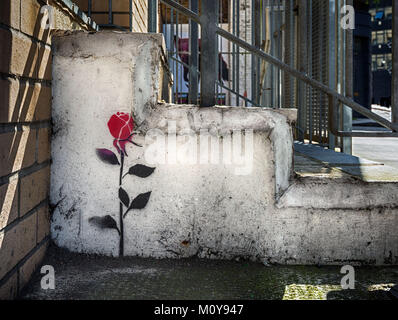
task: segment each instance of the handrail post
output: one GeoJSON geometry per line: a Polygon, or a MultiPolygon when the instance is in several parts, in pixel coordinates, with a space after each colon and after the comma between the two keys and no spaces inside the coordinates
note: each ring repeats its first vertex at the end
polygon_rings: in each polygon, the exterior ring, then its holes
{"type": "Polygon", "coordinates": [[[393,1],[393,15],[392,38],[393,36],[392,43],[392,64],[393,62],[392,71],[392,84],[391,99],[392,123],[398,126],[398,6],[396,2],[397,1],[393,1]]]}
{"type": "MultiPolygon", "coordinates": [[[[299,71],[303,73],[307,73],[307,0],[300,0],[299,3],[299,71]]],[[[307,127],[306,114],[306,85],[303,81],[298,81],[297,87],[298,93],[298,111],[299,109],[297,128],[298,126],[298,141],[304,141],[307,127]]]]}
{"type": "MultiPolygon", "coordinates": [[[[190,67],[189,76],[189,103],[196,105],[198,104],[198,74],[197,70],[199,69],[198,64],[198,57],[199,59],[198,50],[198,24],[190,18],[190,56],[189,63],[190,67]]],[[[189,3],[191,12],[198,13],[198,0],[190,0],[189,3]]]]}
{"type": "Polygon", "coordinates": [[[108,0],[108,24],[112,25],[113,23],[113,19],[112,4],[112,0],[108,0]]]}
{"type": "Polygon", "coordinates": [[[201,47],[200,51],[201,67],[201,96],[200,107],[213,107],[216,103],[215,93],[218,67],[217,69],[218,62],[217,55],[218,51],[217,40],[217,33],[216,33],[218,18],[218,1],[210,0],[201,0],[201,13],[200,17],[201,27],[201,47]]]}
{"type": "Polygon", "coordinates": [[[328,95],[328,128],[330,132],[334,135],[338,134],[338,116],[337,99],[331,95],[328,95]]]}
{"type": "Polygon", "coordinates": [[[133,30],[133,0],[129,0],[129,31],[132,32],[133,30]]]}
{"type": "Polygon", "coordinates": [[[158,5],[158,0],[148,0],[148,32],[152,33],[156,33],[157,31],[157,25],[158,5]]]}
{"type": "MultiPolygon", "coordinates": [[[[343,37],[343,42],[345,46],[345,63],[344,67],[345,73],[345,94],[348,99],[353,99],[353,29],[348,29],[341,32],[345,33],[345,40],[343,37]]],[[[343,131],[352,131],[352,118],[353,116],[352,109],[346,106],[343,106],[343,131]]],[[[352,137],[342,137],[342,151],[347,154],[352,155],[352,137]]],[[[353,6],[353,0],[347,0],[345,5],[349,5],[353,6]]]]}

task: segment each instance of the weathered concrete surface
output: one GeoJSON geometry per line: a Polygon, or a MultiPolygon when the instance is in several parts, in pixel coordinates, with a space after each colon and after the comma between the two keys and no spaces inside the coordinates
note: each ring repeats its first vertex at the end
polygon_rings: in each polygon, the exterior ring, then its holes
{"type": "Polygon", "coordinates": [[[53,62],[54,84],[53,118],[55,127],[52,145],[53,158],[51,188],[51,201],[55,206],[52,222],[52,236],[57,244],[75,251],[119,255],[118,232],[114,229],[101,229],[89,223],[90,218],[108,215],[118,222],[119,201],[118,197],[119,181],[119,168],[99,161],[95,153],[96,148],[114,149],[112,137],[107,128],[108,119],[116,112],[132,113],[137,123],[134,140],[143,145],[143,149],[128,143],[125,169],[138,163],[156,167],[155,173],[145,179],[128,176],[123,179],[123,188],[132,198],[139,194],[151,191],[150,201],[144,209],[131,211],[124,220],[124,240],[125,254],[152,257],[186,257],[196,255],[207,257],[229,257],[239,255],[262,256],[261,240],[265,235],[261,221],[274,202],[275,197],[287,188],[292,174],[292,139],[291,124],[295,119],[296,112],[292,110],[277,112],[255,108],[218,107],[203,109],[193,106],[158,105],[161,74],[160,62],[162,40],[157,35],[108,33],[101,34],[72,33],[54,40],[55,49],[53,62]],[[163,140],[159,145],[150,139],[155,134],[163,140]],[[166,151],[162,143],[167,144],[166,151]]]}
{"type": "MultiPolygon", "coordinates": [[[[212,258],[221,257],[228,258],[242,255],[251,257],[264,256],[261,239],[266,237],[263,220],[271,209],[276,195],[287,187],[292,170],[292,143],[290,125],[283,115],[267,110],[218,107],[206,109],[190,106],[159,105],[141,126],[142,132],[135,136],[135,141],[144,144],[143,149],[130,145],[126,148],[129,155],[125,162],[127,168],[136,163],[142,163],[157,168],[150,178],[142,179],[127,176],[123,184],[124,189],[131,195],[152,191],[150,200],[146,208],[132,213],[125,218],[125,254],[151,257],[187,257],[195,255],[212,258]],[[228,156],[228,140],[234,130],[253,130],[253,134],[244,134],[247,157],[241,164],[228,156]],[[193,138],[196,146],[200,141],[198,134],[204,131],[208,133],[207,138],[220,145],[216,152],[198,151],[197,160],[193,162],[186,150],[185,137],[193,138]],[[154,147],[153,142],[147,139],[155,132],[169,144],[174,138],[177,146],[163,154],[163,161],[166,154],[168,162],[149,163],[151,149],[161,153],[162,147],[154,147]],[[176,137],[169,136],[167,131],[170,125],[175,127],[176,137]],[[177,162],[169,163],[173,154],[177,162]],[[210,160],[218,158],[213,164],[210,160]]],[[[105,230],[94,227],[87,222],[92,216],[111,215],[117,220],[118,208],[118,171],[112,166],[102,164],[95,155],[95,147],[112,147],[112,139],[101,132],[94,135],[89,125],[54,136],[51,197],[53,204],[61,201],[54,212],[52,226],[52,237],[58,245],[77,251],[118,255],[118,234],[113,230],[105,230]],[[78,154],[69,150],[81,150],[78,154]]],[[[98,121],[99,127],[108,117],[90,119],[91,123],[98,121]]],[[[57,112],[56,100],[53,108],[57,112]]]]}
{"type": "Polygon", "coordinates": [[[113,149],[113,139],[107,128],[107,121],[116,112],[132,113],[138,123],[134,139],[142,148],[128,143],[124,171],[136,164],[144,164],[156,168],[153,174],[144,179],[127,175],[121,183],[131,199],[139,194],[152,191],[146,208],[130,211],[124,220],[124,251],[125,255],[162,258],[176,258],[189,257],[232,259],[239,257],[270,263],[291,264],[339,264],[343,263],[392,264],[398,263],[398,208],[396,185],[372,185],[347,177],[334,180],[292,179],[293,142],[291,128],[295,115],[293,111],[277,111],[254,108],[218,107],[203,109],[193,106],[179,106],[153,103],[159,99],[160,68],[155,62],[161,53],[158,38],[144,35],[106,33],[102,35],[73,34],[57,40],[54,58],[54,90],[53,117],[55,129],[52,145],[52,159],[51,202],[55,207],[52,218],[52,237],[56,244],[74,251],[117,256],[119,252],[119,233],[114,229],[102,229],[89,223],[90,218],[109,216],[119,228],[119,167],[101,162],[95,154],[95,148],[113,149]],[[145,74],[134,66],[136,59],[150,65],[152,85],[145,74]],[[135,89],[144,87],[145,100],[135,89]],[[158,55],[147,52],[150,48],[158,50],[158,55]],[[235,147],[234,142],[243,142],[235,147]],[[143,45],[134,45],[135,41],[143,45]]]}
{"type": "MultiPolygon", "coordinates": [[[[53,266],[55,271],[55,290],[42,290],[40,284],[42,276],[38,271],[29,285],[19,298],[33,300],[90,300],[94,299],[103,300],[119,299],[136,300],[156,299],[175,300],[211,300],[215,299],[234,300],[238,299],[307,300],[388,300],[392,298],[387,291],[398,282],[398,267],[355,267],[355,290],[342,290],[340,283],[343,276],[340,272],[341,266],[331,267],[291,266],[270,266],[266,267],[262,264],[243,261],[216,261],[199,259],[161,260],[127,257],[119,259],[71,253],[52,247],[43,264],[53,266]]],[[[147,314],[152,314],[154,310],[150,309],[147,314]]]]}
{"type": "MultiPolygon", "coordinates": [[[[63,112],[54,113],[53,117],[63,117],[74,108],[80,108],[80,118],[86,117],[89,122],[94,116],[109,112],[116,111],[132,113],[136,122],[141,123],[150,111],[165,94],[161,94],[165,77],[165,45],[163,36],[159,34],[132,33],[113,31],[107,31],[92,33],[81,31],[70,32],[66,31],[55,34],[53,38],[53,95],[59,106],[63,108],[63,112]],[[96,106],[95,113],[90,115],[87,111],[92,106],[96,106]],[[68,95],[69,99],[60,100],[68,95]]],[[[68,128],[57,128],[61,130],[67,130],[68,128]]]]}

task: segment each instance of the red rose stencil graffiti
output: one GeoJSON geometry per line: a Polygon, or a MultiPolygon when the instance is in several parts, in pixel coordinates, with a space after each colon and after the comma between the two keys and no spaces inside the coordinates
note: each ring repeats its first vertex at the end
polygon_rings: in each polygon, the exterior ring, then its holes
{"type": "Polygon", "coordinates": [[[151,196],[151,191],[145,193],[141,193],[131,200],[129,195],[123,187],[123,180],[129,176],[134,176],[138,178],[148,178],[156,169],[142,164],[136,164],[132,166],[124,173],[124,159],[127,157],[126,146],[128,142],[136,146],[141,147],[132,140],[134,132],[134,121],[130,114],[119,112],[113,114],[107,124],[110,132],[114,139],[113,145],[117,151],[118,155],[109,149],[97,148],[96,153],[100,160],[109,165],[119,166],[119,188],[118,192],[119,200],[119,224],[109,215],[101,217],[97,216],[89,218],[89,222],[93,225],[102,229],[115,229],[118,233],[120,237],[119,248],[119,255],[124,256],[124,220],[128,213],[134,210],[139,210],[145,208],[151,196]]]}

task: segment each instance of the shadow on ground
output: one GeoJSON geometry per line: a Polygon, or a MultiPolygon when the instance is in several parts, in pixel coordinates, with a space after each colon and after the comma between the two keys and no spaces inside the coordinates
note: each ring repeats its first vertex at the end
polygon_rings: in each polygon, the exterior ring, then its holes
{"type": "Polygon", "coordinates": [[[166,299],[170,300],[203,299],[318,299],[389,299],[387,292],[394,284],[398,283],[398,267],[356,267],[356,290],[342,290],[340,284],[342,275],[338,266],[317,267],[313,266],[264,266],[263,264],[243,261],[221,261],[194,259],[170,260],[161,260],[127,257],[122,259],[72,253],[51,245],[43,265],[53,265],[55,272],[55,290],[41,290],[40,281],[42,276],[38,270],[22,293],[20,299],[132,299],[166,299]]]}

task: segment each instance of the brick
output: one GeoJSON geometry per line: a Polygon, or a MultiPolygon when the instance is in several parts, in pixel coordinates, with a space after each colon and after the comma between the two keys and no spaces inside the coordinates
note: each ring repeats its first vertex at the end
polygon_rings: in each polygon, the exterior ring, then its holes
{"type": "Polygon", "coordinates": [[[30,129],[26,126],[24,126],[22,131],[6,133],[0,134],[0,163],[2,164],[0,167],[0,177],[4,176],[30,166],[35,163],[36,143],[36,137],[37,133],[35,129],[30,129]]]}
{"type": "Polygon", "coordinates": [[[34,119],[37,121],[50,120],[51,118],[51,108],[52,98],[51,87],[48,87],[43,85],[37,84],[36,86],[38,90],[38,95],[37,102],[34,119]]]}
{"type": "Polygon", "coordinates": [[[18,218],[18,179],[13,179],[8,183],[4,185],[0,186],[0,202],[1,206],[0,217],[0,230],[1,230],[18,218]]]}
{"type": "Polygon", "coordinates": [[[0,123],[14,122],[18,117],[15,113],[18,111],[14,111],[16,106],[19,102],[20,94],[19,89],[20,91],[20,85],[19,81],[9,78],[7,79],[0,79],[0,123]]]}
{"type": "Polygon", "coordinates": [[[108,5],[108,1],[92,1],[92,11],[108,11],[109,6],[108,5]]]}
{"type": "Polygon", "coordinates": [[[37,77],[37,66],[38,50],[37,45],[30,40],[27,36],[12,30],[0,29],[0,72],[35,78],[37,77]]]}
{"type": "Polygon", "coordinates": [[[50,80],[52,79],[52,60],[51,49],[48,47],[43,45],[39,45],[38,58],[38,77],[39,79],[50,80]]]}
{"type": "Polygon", "coordinates": [[[127,14],[114,14],[114,24],[119,25],[117,26],[122,26],[126,28],[129,28],[130,23],[129,20],[129,15],[127,14]]]}
{"type": "Polygon", "coordinates": [[[75,0],[73,1],[79,8],[79,9],[85,12],[89,11],[88,10],[88,0],[75,0]]]}
{"type": "Polygon", "coordinates": [[[50,32],[50,28],[42,28],[42,21],[45,15],[41,11],[42,7],[38,0],[22,0],[21,3],[21,31],[36,39],[47,43],[51,42],[50,32]]]}
{"type": "Polygon", "coordinates": [[[22,216],[31,210],[41,202],[47,198],[49,189],[50,171],[50,167],[48,166],[44,168],[27,176],[22,178],[20,182],[20,216],[22,216]]]}
{"type": "Polygon", "coordinates": [[[51,132],[49,128],[43,128],[38,130],[38,148],[37,152],[38,156],[37,163],[41,163],[51,158],[50,150],[51,144],[51,132]]]}
{"type": "Polygon", "coordinates": [[[31,36],[37,35],[40,29],[41,20],[40,17],[40,7],[39,3],[35,0],[21,0],[21,31],[31,36]]]}
{"type": "Polygon", "coordinates": [[[39,84],[37,85],[39,90],[36,109],[35,115],[35,119],[36,121],[45,120],[50,120],[51,118],[51,110],[52,98],[51,87],[44,86],[39,84]]]}
{"type": "MultiPolygon", "coordinates": [[[[137,0],[134,1],[134,11],[133,9],[134,14],[134,18],[138,20],[140,20],[138,19],[145,20],[146,23],[148,11],[147,6],[144,6],[142,2],[137,0]]],[[[180,19],[182,18],[180,14],[179,20],[180,19]]]]}
{"type": "Polygon", "coordinates": [[[49,29],[45,29],[41,27],[41,22],[44,15],[40,12],[41,6],[37,0],[22,0],[21,3],[21,31],[39,40],[44,41],[48,40],[49,29]]]}
{"type": "Polygon", "coordinates": [[[0,300],[12,300],[16,298],[18,293],[18,279],[17,272],[15,272],[4,284],[0,286],[0,300]]]}
{"type": "Polygon", "coordinates": [[[45,120],[51,119],[51,88],[49,87],[43,86],[39,83],[30,86],[27,82],[25,82],[10,78],[6,79],[0,79],[0,123],[21,122],[27,122],[45,120]]]}
{"type": "Polygon", "coordinates": [[[16,29],[20,29],[20,0],[1,0],[0,3],[0,23],[2,23],[8,26],[10,26],[16,29]]]}
{"type": "Polygon", "coordinates": [[[36,245],[36,212],[20,222],[11,229],[6,231],[0,232],[0,242],[2,245],[0,252],[0,279],[21,261],[36,245]]]}
{"type": "Polygon", "coordinates": [[[51,87],[49,87],[42,85],[38,84],[36,85],[38,92],[38,98],[35,113],[34,119],[37,121],[50,120],[51,118],[51,114],[52,96],[51,87]]]}
{"type": "Polygon", "coordinates": [[[47,244],[45,244],[40,247],[24,264],[19,270],[19,290],[21,291],[28,283],[31,277],[36,270],[41,267],[41,264],[44,258],[46,252],[47,246],[47,244]]]}
{"type": "Polygon", "coordinates": [[[98,24],[108,24],[108,15],[106,14],[92,14],[92,18],[94,22],[95,21],[98,24]]]}
{"type": "Polygon", "coordinates": [[[37,243],[41,242],[44,238],[50,234],[50,215],[48,206],[45,206],[38,209],[37,214],[37,224],[38,222],[37,229],[37,243]]]}
{"type": "Polygon", "coordinates": [[[129,12],[129,1],[121,0],[113,0],[112,3],[112,10],[113,12],[117,11],[122,12],[129,12]]]}

